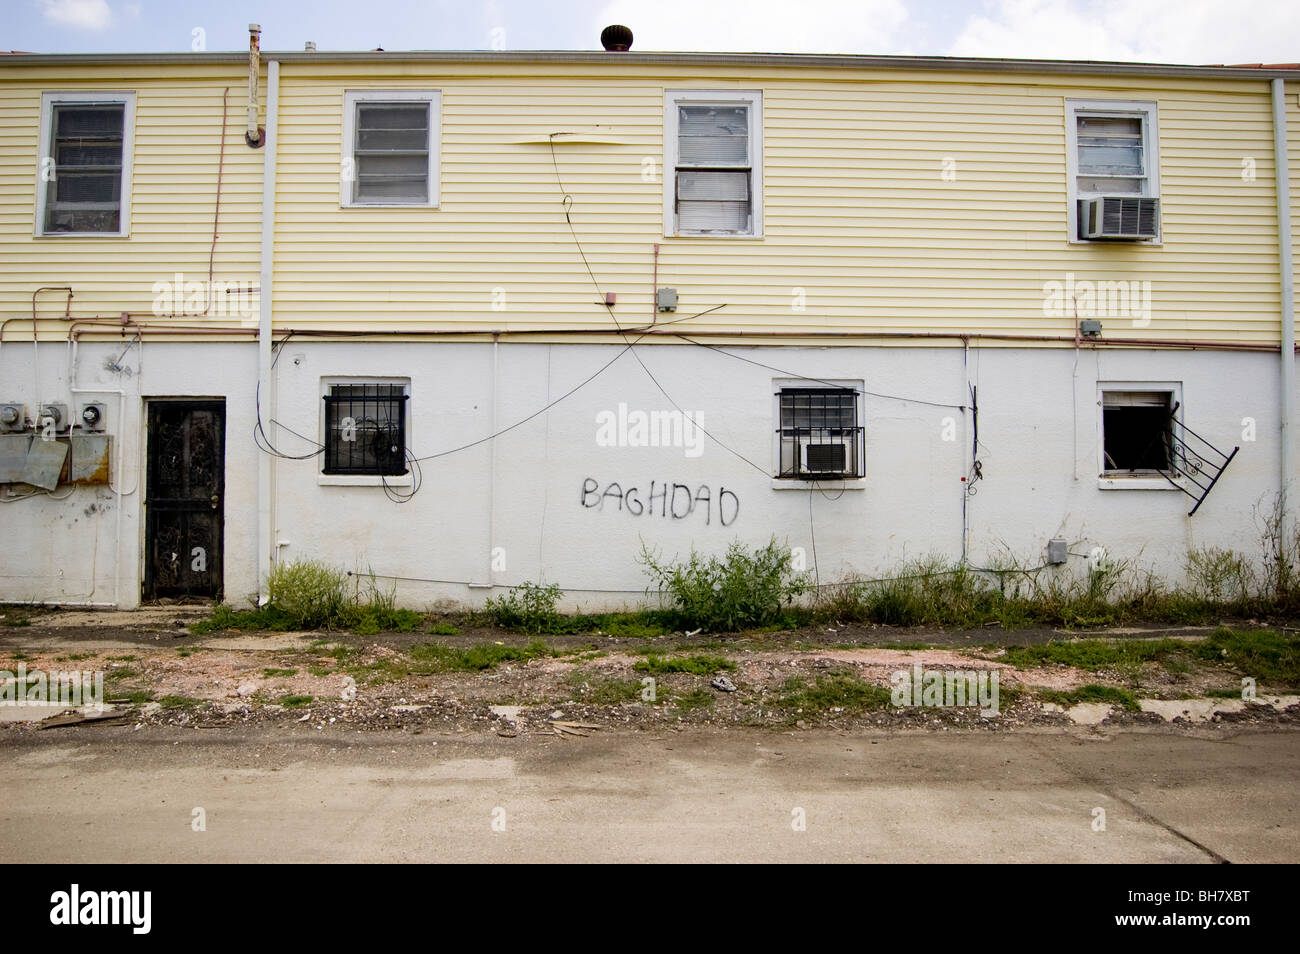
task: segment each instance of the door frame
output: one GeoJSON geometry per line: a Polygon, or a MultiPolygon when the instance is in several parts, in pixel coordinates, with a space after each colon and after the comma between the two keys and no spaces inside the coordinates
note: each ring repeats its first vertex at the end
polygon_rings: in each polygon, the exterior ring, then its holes
{"type": "Polygon", "coordinates": [[[138,578],[139,600],[142,605],[161,598],[150,591],[151,577],[149,563],[151,552],[150,531],[151,527],[148,509],[149,487],[149,457],[151,448],[149,423],[151,405],[172,404],[207,405],[220,408],[222,413],[222,427],[220,433],[220,446],[221,466],[219,470],[221,522],[221,540],[219,562],[220,573],[215,596],[209,598],[219,602],[224,599],[225,589],[226,524],[225,515],[227,463],[226,456],[227,447],[226,432],[229,419],[228,401],[226,395],[145,395],[140,400],[140,448],[138,462],[139,472],[139,567],[138,578]]]}

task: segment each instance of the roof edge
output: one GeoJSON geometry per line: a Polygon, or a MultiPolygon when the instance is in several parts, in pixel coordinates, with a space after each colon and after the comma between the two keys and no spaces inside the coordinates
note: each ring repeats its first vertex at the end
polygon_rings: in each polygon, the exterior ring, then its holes
{"type": "MultiPolygon", "coordinates": [[[[1105,61],[985,58],[885,55],[662,52],[542,51],[263,51],[262,58],[287,63],[355,63],[378,62],[469,63],[491,62],[592,64],[617,62],[644,65],[754,65],[809,68],[910,70],[949,72],[963,71],[1015,73],[1222,78],[1256,80],[1277,78],[1299,79],[1300,70],[1290,65],[1191,65],[1105,61]]],[[[0,53],[0,65],[224,64],[247,63],[247,51],[230,52],[106,53],[0,53]]]]}

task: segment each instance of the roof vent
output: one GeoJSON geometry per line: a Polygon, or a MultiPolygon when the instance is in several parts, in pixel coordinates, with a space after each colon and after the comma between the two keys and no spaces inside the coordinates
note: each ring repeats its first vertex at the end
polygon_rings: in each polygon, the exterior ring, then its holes
{"type": "Polygon", "coordinates": [[[603,30],[600,37],[603,46],[606,51],[624,52],[630,50],[633,40],[633,34],[629,27],[619,25],[610,25],[603,30]]]}

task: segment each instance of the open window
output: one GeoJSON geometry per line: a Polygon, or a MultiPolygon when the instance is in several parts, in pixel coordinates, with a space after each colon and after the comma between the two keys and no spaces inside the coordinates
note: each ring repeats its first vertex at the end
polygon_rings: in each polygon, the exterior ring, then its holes
{"type": "Polygon", "coordinates": [[[135,93],[59,92],[43,94],[38,178],[36,235],[46,236],[73,235],[124,236],[129,232],[129,209],[135,93]]]}
{"type": "Polygon", "coordinates": [[[860,417],[860,390],[853,387],[810,387],[801,385],[782,387],[776,392],[778,421],[777,435],[778,477],[808,481],[864,477],[864,430],[860,417]]]}
{"type": "Polygon", "coordinates": [[[1153,102],[1102,101],[1067,101],[1066,112],[1069,183],[1069,236],[1073,242],[1108,241],[1160,241],[1160,200],[1158,148],[1157,107],[1153,102]]]}
{"type": "Polygon", "coordinates": [[[434,207],[438,206],[439,172],[438,154],[440,111],[439,91],[349,91],[345,95],[341,204],[345,206],[401,206],[434,207]]]}
{"type": "Polygon", "coordinates": [[[324,401],[325,450],[323,456],[323,473],[327,475],[389,477],[407,475],[406,445],[408,384],[396,382],[372,383],[327,383],[324,401]]]}
{"type": "Polygon", "coordinates": [[[665,236],[762,236],[762,184],[761,93],[738,91],[669,91],[665,98],[665,236]]]}
{"type": "Polygon", "coordinates": [[[1103,475],[1111,477],[1122,476],[1158,476],[1170,470],[1173,452],[1174,416],[1176,405],[1175,391],[1170,390],[1103,390],[1102,395],[1103,435],[1103,475]]]}

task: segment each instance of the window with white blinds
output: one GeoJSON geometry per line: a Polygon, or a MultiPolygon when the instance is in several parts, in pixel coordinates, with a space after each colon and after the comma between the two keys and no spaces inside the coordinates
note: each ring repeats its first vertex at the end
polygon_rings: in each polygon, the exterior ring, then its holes
{"type": "Polygon", "coordinates": [[[341,203],[346,206],[437,206],[437,154],[440,95],[434,91],[356,91],[345,94],[344,164],[341,191],[341,203]]]}
{"type": "Polygon", "coordinates": [[[665,176],[665,235],[737,235],[752,236],[761,234],[761,100],[758,92],[678,91],[666,95],[666,131],[665,156],[670,171],[665,176]]]}
{"type": "Polygon", "coordinates": [[[1109,101],[1066,101],[1067,140],[1070,192],[1070,236],[1078,241],[1077,212],[1079,200],[1104,196],[1159,197],[1156,115],[1156,103],[1109,101]]]}
{"type": "Polygon", "coordinates": [[[38,195],[37,235],[126,235],[130,176],[130,144],[132,135],[134,94],[70,93],[47,93],[42,100],[41,186],[38,195]]]}

